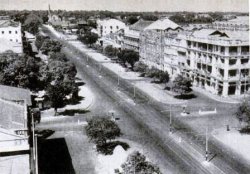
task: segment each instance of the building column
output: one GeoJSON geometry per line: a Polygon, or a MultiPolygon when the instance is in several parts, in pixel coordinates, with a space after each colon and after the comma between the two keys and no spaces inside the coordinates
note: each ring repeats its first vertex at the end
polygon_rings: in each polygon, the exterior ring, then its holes
{"type": "Polygon", "coordinates": [[[242,87],[240,80],[237,84],[236,82],[236,88],[235,95],[240,95],[241,93],[241,85],[242,87]]]}
{"type": "Polygon", "coordinates": [[[218,85],[218,80],[215,80],[215,93],[217,96],[218,92],[218,88],[219,90],[218,85]]]}
{"type": "Polygon", "coordinates": [[[223,87],[222,96],[226,97],[227,95],[228,97],[228,89],[229,85],[228,82],[223,82],[223,87]]]}

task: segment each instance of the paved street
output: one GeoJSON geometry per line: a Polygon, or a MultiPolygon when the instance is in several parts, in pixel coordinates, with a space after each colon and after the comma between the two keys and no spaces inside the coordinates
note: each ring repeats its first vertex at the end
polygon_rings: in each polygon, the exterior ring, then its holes
{"type": "MultiPolygon", "coordinates": [[[[224,163],[225,157],[217,153],[217,157],[208,164],[203,163],[204,161],[204,145],[202,141],[198,144],[194,146],[193,142],[197,142],[190,139],[193,133],[184,135],[182,131],[179,131],[173,135],[169,134],[169,115],[160,111],[168,109],[168,107],[150,99],[151,102],[145,102],[149,100],[140,94],[136,96],[135,103],[133,100],[133,89],[130,88],[127,82],[123,80],[121,81],[119,91],[116,84],[117,80],[107,71],[103,70],[99,73],[97,66],[90,65],[86,67],[86,61],[80,52],[76,52],[67,46],[65,44],[64,51],[71,60],[75,63],[82,78],[91,88],[91,90],[98,96],[97,102],[91,109],[91,115],[106,115],[110,110],[114,110],[116,115],[120,117],[119,123],[125,136],[123,138],[138,142],[143,145],[146,149],[150,149],[149,153],[155,156],[159,159],[159,166],[165,171],[169,171],[172,173],[245,173],[245,168],[241,166],[231,166],[225,162],[224,163]],[[179,142],[179,137],[186,139],[189,137],[190,142],[186,141],[179,142]]],[[[183,121],[175,120],[175,126],[184,129],[188,132],[194,132],[190,127],[191,123],[187,126],[183,121]]],[[[70,118],[74,120],[79,119],[76,117],[70,118]]],[[[197,128],[195,131],[200,132],[197,128]]]]}

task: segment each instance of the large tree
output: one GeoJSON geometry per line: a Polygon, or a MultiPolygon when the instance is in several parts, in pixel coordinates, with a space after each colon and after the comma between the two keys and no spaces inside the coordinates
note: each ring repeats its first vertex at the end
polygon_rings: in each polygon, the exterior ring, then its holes
{"type": "Polygon", "coordinates": [[[110,57],[115,57],[117,55],[118,51],[119,50],[115,48],[111,45],[107,45],[109,46],[106,46],[104,50],[106,55],[110,57]]]}
{"type": "Polygon", "coordinates": [[[247,123],[248,126],[250,123],[250,106],[248,102],[244,102],[242,103],[241,103],[237,109],[236,113],[235,114],[237,118],[238,118],[240,122],[244,122],[247,123]]]}
{"type": "Polygon", "coordinates": [[[187,94],[191,92],[192,90],[192,81],[188,78],[181,75],[179,75],[174,79],[173,84],[173,91],[174,91],[180,94],[181,95],[187,94]]]}
{"type": "Polygon", "coordinates": [[[147,161],[145,156],[139,152],[137,151],[136,151],[129,155],[126,161],[122,166],[123,171],[122,174],[135,174],[133,173],[140,174],[161,174],[159,167],[148,161],[147,161]]]}
{"type": "Polygon", "coordinates": [[[43,23],[42,19],[40,17],[33,13],[32,13],[27,16],[23,26],[24,26],[24,30],[25,30],[33,34],[37,34],[39,30],[39,26],[43,23]]]}
{"type": "Polygon", "coordinates": [[[19,87],[28,88],[32,90],[37,90],[41,88],[42,88],[40,80],[40,74],[39,67],[43,65],[44,64],[40,60],[30,56],[26,55],[19,56],[19,55],[12,53],[7,53],[0,56],[0,76],[1,74],[0,82],[1,84],[19,87]]]}
{"type": "Polygon", "coordinates": [[[83,35],[85,36],[78,36],[78,40],[79,40],[85,44],[90,46],[91,48],[92,44],[96,43],[96,42],[98,39],[98,35],[95,33],[89,32],[87,32],[83,35]]]}
{"type": "Polygon", "coordinates": [[[49,39],[45,39],[40,50],[41,50],[43,54],[48,55],[49,53],[56,52],[60,52],[61,48],[62,48],[62,44],[58,41],[49,39]]]}
{"type": "Polygon", "coordinates": [[[36,35],[36,39],[35,44],[38,49],[40,49],[42,47],[43,43],[46,39],[49,39],[48,36],[38,35],[40,34],[36,35]]]}
{"type": "Polygon", "coordinates": [[[102,145],[107,143],[107,140],[112,140],[121,135],[121,131],[117,124],[113,121],[107,118],[103,117],[95,117],[88,121],[88,124],[85,129],[88,136],[91,140],[97,144],[102,145]]]}
{"type": "Polygon", "coordinates": [[[127,49],[123,49],[125,50],[121,50],[117,55],[119,60],[125,65],[126,63],[130,64],[132,71],[134,67],[134,65],[138,60],[139,62],[139,54],[133,50],[127,49]]]}

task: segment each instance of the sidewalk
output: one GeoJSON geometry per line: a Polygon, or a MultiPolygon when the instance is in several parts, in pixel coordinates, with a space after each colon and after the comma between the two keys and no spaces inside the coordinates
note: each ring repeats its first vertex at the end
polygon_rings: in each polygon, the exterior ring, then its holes
{"type": "MultiPolygon", "coordinates": [[[[77,104],[73,105],[66,105],[65,107],[61,108],[58,109],[58,113],[64,112],[66,110],[86,110],[90,109],[93,104],[95,99],[94,94],[90,91],[92,90],[88,89],[85,85],[79,87],[79,97],[80,97],[84,98],[77,104]]],[[[55,109],[51,108],[50,109],[42,111],[41,113],[42,115],[41,119],[43,120],[47,120],[52,118],[50,117],[54,117],[54,110],[55,109]]],[[[57,117],[62,115],[59,114],[57,117]]]]}
{"type": "Polygon", "coordinates": [[[78,41],[69,41],[70,44],[79,49],[90,57],[98,62],[102,63],[102,65],[110,70],[116,74],[119,75],[120,78],[129,80],[134,82],[135,86],[139,89],[146,93],[155,100],[161,102],[165,104],[182,104],[186,102],[187,101],[183,100],[177,99],[170,95],[165,91],[161,89],[159,85],[152,83],[147,79],[149,78],[139,77],[140,74],[138,72],[126,71],[126,69],[120,65],[116,63],[112,63],[110,59],[104,55],[100,53],[95,52],[95,51],[88,48],[78,41]]]}
{"type": "Polygon", "coordinates": [[[213,94],[205,90],[198,87],[192,87],[193,90],[206,96],[207,96],[207,97],[219,102],[224,103],[237,104],[241,102],[243,100],[238,99],[240,100],[236,100],[236,97],[235,99],[230,97],[224,97],[213,94]]]}

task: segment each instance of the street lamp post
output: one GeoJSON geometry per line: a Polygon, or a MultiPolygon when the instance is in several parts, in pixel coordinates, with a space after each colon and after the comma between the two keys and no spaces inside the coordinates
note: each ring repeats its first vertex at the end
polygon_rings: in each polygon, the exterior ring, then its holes
{"type": "Polygon", "coordinates": [[[208,127],[206,127],[206,144],[205,157],[206,162],[208,159],[208,127]]]}
{"type": "Polygon", "coordinates": [[[169,130],[171,134],[172,132],[172,105],[170,103],[170,125],[169,130]]]}
{"type": "Polygon", "coordinates": [[[35,161],[35,147],[34,149],[35,141],[35,137],[34,124],[34,115],[35,114],[31,113],[32,125],[32,137],[33,145],[32,143],[33,149],[33,158],[35,161]]]}
{"type": "Polygon", "coordinates": [[[38,146],[37,139],[37,135],[35,135],[35,147],[36,161],[36,174],[38,174],[38,146]]]}
{"type": "Polygon", "coordinates": [[[135,100],[136,96],[136,93],[135,84],[133,87],[133,97],[135,100]]]}

